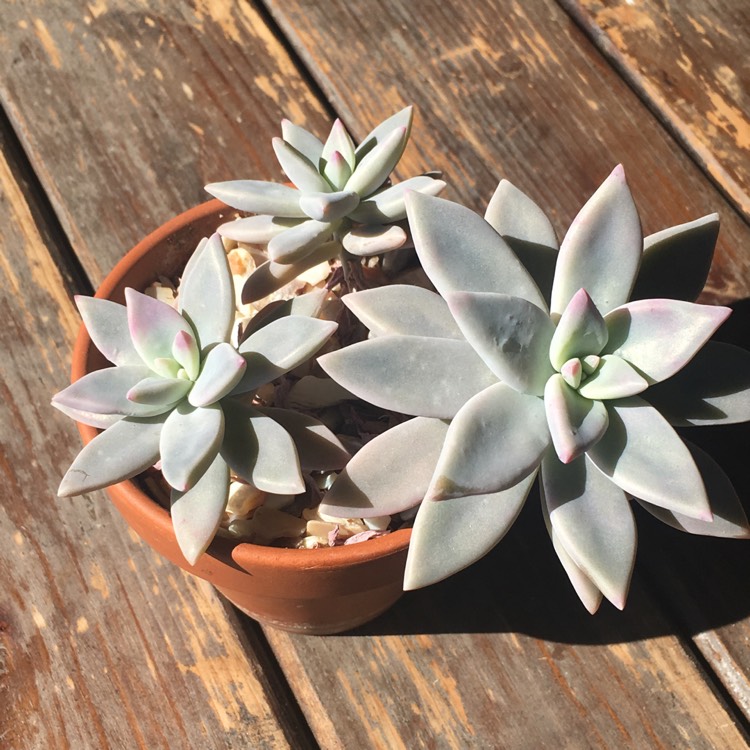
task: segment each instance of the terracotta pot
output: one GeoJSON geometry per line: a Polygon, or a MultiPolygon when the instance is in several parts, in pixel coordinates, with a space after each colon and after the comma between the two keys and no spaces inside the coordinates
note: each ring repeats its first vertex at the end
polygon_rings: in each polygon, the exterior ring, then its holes
{"type": "MultiPolygon", "coordinates": [[[[262,623],[290,631],[320,634],[340,632],[369,621],[390,607],[400,596],[410,531],[403,530],[359,544],[316,550],[279,549],[217,538],[195,566],[190,566],[182,556],[177,544],[168,511],[144,491],[136,479],[108,487],[107,491],[112,501],[130,526],[154,549],[182,568],[210,582],[241,610],[262,623]]],[[[119,262],[98,289],[96,296],[124,303],[124,287],[143,289],[160,276],[173,277],[178,275],[200,239],[212,233],[218,225],[234,214],[216,199],[177,216],[144,239],[119,262]]],[[[73,351],[72,380],[109,364],[96,349],[82,325],[73,351]]],[[[84,444],[93,439],[98,432],[94,427],[78,424],[84,444]]]]}

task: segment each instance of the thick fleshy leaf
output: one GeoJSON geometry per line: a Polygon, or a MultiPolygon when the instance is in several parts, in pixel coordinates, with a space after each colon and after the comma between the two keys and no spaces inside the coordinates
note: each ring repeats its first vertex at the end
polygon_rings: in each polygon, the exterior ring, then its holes
{"type": "Polygon", "coordinates": [[[342,300],[346,305],[370,330],[374,336],[395,334],[458,339],[463,337],[445,301],[438,294],[416,286],[394,284],[353,293],[343,296],[342,300]]]}
{"type": "Polygon", "coordinates": [[[252,333],[280,318],[292,315],[298,315],[312,317],[317,317],[330,293],[325,289],[314,289],[313,291],[285,300],[276,300],[268,304],[249,320],[243,332],[242,338],[243,342],[252,333]]]}
{"type": "Polygon", "coordinates": [[[348,463],[325,496],[320,508],[322,513],[339,517],[375,517],[395,514],[413,507],[421,501],[427,490],[448,429],[448,424],[442,420],[418,417],[391,428],[365,444],[348,463]]]}
{"type": "Polygon", "coordinates": [[[323,171],[325,177],[336,190],[342,190],[348,181],[352,173],[352,168],[341,153],[335,150],[325,164],[323,171]]]}
{"type": "Polygon", "coordinates": [[[471,495],[494,493],[510,488],[536,470],[550,441],[543,401],[537,397],[519,393],[504,383],[498,383],[487,388],[472,398],[461,408],[452,421],[425,500],[440,500],[471,495]]]}
{"type": "Polygon", "coordinates": [[[105,299],[76,295],[75,301],[89,335],[96,348],[111,362],[117,365],[143,365],[144,363],[132,343],[128,323],[126,306],[105,299]]]}
{"type": "Polygon", "coordinates": [[[447,292],[458,291],[502,293],[523,298],[546,311],[548,305],[531,277],[508,245],[484,219],[469,209],[447,200],[411,191],[406,197],[407,214],[414,244],[422,266],[439,293],[445,296],[447,292]]]}
{"type": "Polygon", "coordinates": [[[286,141],[315,165],[318,166],[323,150],[323,143],[314,135],[307,130],[293,123],[287,119],[283,119],[281,123],[282,137],[286,141]]]}
{"type": "Polygon", "coordinates": [[[305,471],[328,471],[342,469],[351,457],[334,433],[320,421],[310,416],[290,409],[274,408],[259,408],[258,411],[270,417],[280,424],[290,435],[296,447],[301,469],[305,471]]]}
{"type": "Polygon", "coordinates": [[[192,259],[189,266],[180,283],[178,302],[180,312],[191,324],[196,336],[199,349],[203,351],[211,345],[229,340],[235,317],[235,300],[234,285],[226,254],[220,236],[215,232],[198,252],[197,257],[192,259]]]}
{"type": "Polygon", "coordinates": [[[404,245],[407,240],[407,232],[399,225],[372,225],[370,226],[359,226],[346,233],[342,239],[342,244],[347,251],[354,255],[366,257],[394,250],[404,245]]]}
{"type": "Polygon", "coordinates": [[[636,497],[669,510],[709,522],[712,517],[707,496],[700,474],[688,449],[670,425],[658,412],[639,397],[635,396],[618,401],[611,401],[606,404],[609,415],[609,426],[603,437],[586,454],[601,471],[623,490],[636,497]]]}
{"type": "Polygon", "coordinates": [[[219,226],[217,232],[222,237],[240,242],[255,244],[267,244],[273,237],[302,222],[304,219],[288,219],[267,215],[255,215],[230,221],[219,226]]]}
{"type": "Polygon", "coordinates": [[[292,437],[277,421],[255,409],[237,404],[227,411],[225,438],[221,453],[233,472],[262,491],[282,495],[294,495],[304,492],[304,485],[297,453],[292,437]]]}
{"type": "Polygon", "coordinates": [[[710,523],[661,508],[641,500],[638,501],[647,511],[663,522],[679,530],[693,534],[725,538],[750,539],[750,526],[741,502],[729,478],[712,457],[693,444],[686,442],[703,480],[713,513],[713,519],[710,523]]]}
{"type": "Polygon", "coordinates": [[[200,369],[200,354],[197,343],[194,337],[184,331],[179,331],[173,342],[172,349],[172,356],[176,364],[184,370],[190,380],[195,380],[199,373],[200,369]]]}
{"type": "Polygon", "coordinates": [[[125,418],[118,421],[97,436],[82,449],[63,478],[58,491],[60,497],[72,496],[99,489],[117,483],[135,476],[154,464],[159,459],[159,438],[167,415],[159,415],[154,417],[144,418],[125,418]]]}
{"type": "Polygon", "coordinates": [[[694,221],[666,229],[645,238],[640,270],[631,296],[632,300],[643,299],[672,298],[693,302],[697,299],[706,282],[719,230],[719,215],[714,213],[694,221]]]}
{"type": "Polygon", "coordinates": [[[451,312],[466,339],[497,377],[519,392],[541,395],[548,379],[553,371],[549,359],[550,344],[555,329],[547,313],[535,305],[521,298],[501,294],[466,292],[449,292],[444,294],[451,312]]]}
{"type": "Polygon", "coordinates": [[[639,217],[625,178],[623,167],[618,165],[584,206],[574,220],[560,247],[552,293],[551,312],[561,314],[577,291],[582,288],[587,291],[599,311],[604,314],[627,301],[635,280],[641,257],[643,241],[639,217]]]}
{"type": "Polygon", "coordinates": [[[244,305],[257,301],[279,289],[306,271],[321,263],[338,257],[343,250],[339,241],[332,241],[323,244],[301,260],[293,264],[284,264],[268,261],[260,266],[248,277],[243,288],[241,297],[244,305]]]}
{"type": "Polygon", "coordinates": [[[268,245],[269,258],[273,262],[284,264],[290,264],[302,260],[330,238],[334,227],[329,223],[309,219],[272,238],[268,245]]]}
{"type": "Polygon", "coordinates": [[[213,461],[220,447],[224,433],[224,416],[220,406],[194,407],[184,401],[169,414],[162,431],[160,441],[161,468],[165,479],[172,488],[182,491],[187,490],[195,484],[213,461]]]}
{"type": "Polygon", "coordinates": [[[750,352],[735,346],[719,342],[709,341],[684,368],[667,381],[652,386],[643,396],[664,415],[671,424],[678,426],[722,424],[732,424],[750,420],[750,352]]]}
{"type": "Polygon", "coordinates": [[[125,288],[125,294],[130,334],[134,346],[144,363],[152,367],[154,361],[162,358],[171,359],[172,345],[177,334],[182,331],[192,336],[193,331],[186,319],[170,306],[163,302],[130,288],[125,288]]]}
{"type": "Polygon", "coordinates": [[[105,415],[83,410],[79,410],[53,401],[52,405],[64,414],[78,422],[104,430],[116,422],[122,419],[123,415],[111,414],[105,415]]]}
{"type": "Polygon", "coordinates": [[[604,319],[594,305],[590,297],[584,289],[580,289],[570,300],[558,323],[550,344],[549,354],[550,362],[555,369],[559,370],[565,362],[572,358],[582,358],[589,355],[599,355],[607,341],[608,333],[604,319]]]}
{"type": "Polygon", "coordinates": [[[63,390],[52,397],[52,404],[61,409],[65,408],[102,415],[111,414],[146,417],[160,413],[165,409],[131,401],[127,397],[127,392],[138,383],[153,374],[148,368],[142,365],[112,367],[90,372],[63,390]]]}
{"type": "Polygon", "coordinates": [[[594,373],[587,378],[579,387],[578,392],[587,399],[606,400],[624,398],[641,393],[648,388],[649,382],[642,377],[636,369],[623,359],[615,355],[604,355],[594,373]]]}
{"type": "Polygon", "coordinates": [[[652,383],[664,380],[679,371],[696,353],[731,313],[731,309],[726,307],[700,305],[679,300],[641,300],[622,305],[604,316],[610,337],[603,352],[614,354],[632,364],[652,383]]]}
{"type": "Polygon", "coordinates": [[[180,550],[189,564],[194,565],[208,547],[215,535],[223,515],[227,503],[229,491],[229,468],[221,456],[217,455],[195,485],[185,492],[172,489],[170,509],[173,528],[180,550]]]}
{"type": "Polygon", "coordinates": [[[566,383],[562,375],[554,374],[547,382],[544,393],[544,403],[549,431],[556,453],[562,463],[569,463],[593,446],[605,433],[608,423],[608,414],[605,406],[600,402],[583,397],[566,383]]]}
{"type": "Polygon", "coordinates": [[[486,555],[501,540],[518,516],[536,476],[534,472],[514,486],[501,492],[435,501],[426,500],[421,504],[415,520],[406,563],[404,589],[413,590],[438,582],[462,570],[486,555]]]}
{"type": "Polygon", "coordinates": [[[501,180],[486,209],[485,218],[492,227],[502,236],[524,241],[548,249],[553,262],[556,258],[558,246],[556,235],[551,223],[540,207],[525,194],[506,180],[501,180]]]}
{"type": "Polygon", "coordinates": [[[197,380],[188,397],[190,404],[197,407],[207,406],[216,402],[232,391],[242,377],[247,365],[245,358],[241,355],[229,343],[221,343],[209,351],[197,380]]]}
{"type": "Polygon", "coordinates": [[[555,551],[577,595],[589,613],[594,614],[598,611],[603,597],[601,592],[586,574],[576,564],[563,545],[559,536],[552,527],[544,495],[543,487],[541,487],[542,510],[546,527],[551,539],[555,551]]]}
{"type": "Polygon", "coordinates": [[[280,184],[270,182],[253,180],[236,180],[209,184],[204,188],[207,192],[232,207],[240,210],[258,214],[267,214],[278,217],[291,218],[301,218],[306,215],[299,205],[299,200],[302,194],[299,190],[280,184]]]}
{"type": "Polygon", "coordinates": [[[334,122],[323,149],[322,156],[323,161],[327,163],[336,151],[340,154],[351,169],[353,170],[356,164],[355,147],[349,134],[340,119],[337,118],[334,122]]]}
{"type": "Polygon", "coordinates": [[[295,148],[281,138],[272,138],[272,145],[278,161],[286,175],[297,188],[304,193],[311,192],[330,192],[331,188],[319,171],[317,164],[313,164],[310,160],[295,148]]]}
{"type": "Polygon", "coordinates": [[[355,395],[377,406],[407,414],[451,419],[470,398],[498,380],[476,354],[469,344],[463,341],[413,336],[392,335],[371,339],[322,356],[317,360],[323,370],[337,382],[355,395]]]}
{"type": "Polygon", "coordinates": [[[312,219],[323,222],[331,222],[347,216],[359,203],[359,196],[354,192],[348,191],[326,193],[314,192],[305,194],[300,200],[300,205],[307,215],[312,219]]]}
{"type": "Polygon", "coordinates": [[[356,157],[360,160],[367,154],[377,145],[381,143],[395,130],[402,128],[406,129],[408,138],[411,129],[413,114],[413,106],[407,106],[378,125],[365,137],[355,151],[356,157]]]}
{"type": "Polygon", "coordinates": [[[147,377],[135,384],[127,393],[128,400],[141,404],[156,406],[161,406],[163,411],[179,401],[188,393],[193,385],[191,381],[181,378],[147,377]]]}
{"type": "Polygon", "coordinates": [[[420,175],[391,186],[372,194],[353,211],[350,216],[353,220],[365,224],[376,224],[403,221],[406,217],[405,195],[407,191],[412,190],[429,195],[437,195],[445,188],[446,183],[429,175],[420,175]]]}
{"type": "Polygon", "coordinates": [[[551,450],[542,461],[542,477],[543,495],[552,528],[575,563],[613,605],[622,610],[625,604],[636,553],[636,528],[630,504],[624,492],[601,473],[582,455],[570,464],[562,464],[551,450]]]}
{"type": "Polygon", "coordinates": [[[248,363],[243,377],[233,391],[233,395],[244,393],[271,381],[302,363],[316,353],[325,342],[337,329],[338,323],[303,316],[294,315],[277,319],[254,333],[240,344],[239,350],[248,363]]]}
{"type": "Polygon", "coordinates": [[[403,153],[408,137],[408,132],[406,128],[396,128],[370,151],[360,159],[345,186],[346,191],[354,191],[361,197],[367,197],[376,190],[381,187],[395,167],[403,153]]]}

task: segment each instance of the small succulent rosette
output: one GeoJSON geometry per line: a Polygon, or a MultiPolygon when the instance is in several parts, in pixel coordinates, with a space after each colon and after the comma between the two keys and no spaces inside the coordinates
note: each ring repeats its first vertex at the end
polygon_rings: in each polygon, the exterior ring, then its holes
{"type": "Polygon", "coordinates": [[[618,166],[580,211],[559,248],[551,223],[535,203],[505,180],[500,184],[483,218],[462,206],[434,197],[410,194],[407,199],[409,219],[419,259],[439,294],[405,285],[368,290],[343,297],[346,304],[371,329],[371,339],[320,357],[320,365],[343,387],[375,405],[417,416],[369,442],[349,463],[325,499],[323,513],[392,514],[419,504],[409,552],[404,588],[413,589],[441,580],[481,558],[501,539],[516,518],[535,479],[539,474],[543,511],[556,552],[584,605],[593,613],[604,596],[619,608],[624,607],[635,557],[636,534],[631,497],[663,522],[692,533],[741,538],[750,536],[746,516],[728,478],[708,454],[680,439],[673,426],[734,423],[750,419],[750,352],[709,339],[731,310],[694,303],[707,277],[719,226],[716,214],[645,237],[622,168],[618,166]],[[385,482],[375,481],[383,465],[390,468],[385,482]]]}
{"type": "Polygon", "coordinates": [[[404,195],[408,189],[436,196],[446,184],[431,174],[420,175],[391,186],[385,184],[403,154],[410,134],[413,111],[408,107],[380,123],[357,148],[340,120],[336,120],[325,143],[303,128],[285,119],[282,123],[282,138],[273,138],[273,147],[280,165],[295,187],[265,181],[239,180],[209,184],[205,190],[230,206],[256,215],[226,223],[217,230],[223,237],[243,243],[267,245],[268,260],[249,276],[242,291],[242,303],[250,303],[267,296],[314,266],[340,257],[344,251],[358,257],[373,256],[406,246],[409,239],[405,224],[406,214],[404,195]]]}
{"type": "Polygon", "coordinates": [[[342,468],[349,456],[336,437],[316,419],[284,409],[265,409],[252,403],[254,391],[309,359],[337,329],[337,323],[294,314],[279,314],[260,325],[236,347],[229,343],[235,322],[234,285],[221,239],[217,234],[200,244],[186,266],[179,288],[178,308],[130,288],[125,290],[126,305],[99,298],[77,297],[76,302],[93,343],[114,366],[89,373],[53,397],[52,404],[75,420],[104,430],[80,451],[58,488],[60,496],[78,495],[126,480],[157,464],[171,489],[171,516],[177,540],[187,561],[193,565],[214,538],[227,502],[231,474],[265,492],[281,495],[302,493],[305,489],[301,469],[332,470],[342,468]]]}

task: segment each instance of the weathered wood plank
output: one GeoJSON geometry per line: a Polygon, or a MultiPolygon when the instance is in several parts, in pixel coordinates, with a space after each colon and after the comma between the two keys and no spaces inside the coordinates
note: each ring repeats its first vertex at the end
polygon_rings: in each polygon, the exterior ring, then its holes
{"type": "Polygon", "coordinates": [[[750,24],[750,6],[742,0],[672,0],[668,2],[650,0],[634,3],[623,0],[559,0],[560,4],[586,31],[600,50],[608,57],[649,106],[746,218],[750,219],[750,63],[747,53],[750,24]]]}

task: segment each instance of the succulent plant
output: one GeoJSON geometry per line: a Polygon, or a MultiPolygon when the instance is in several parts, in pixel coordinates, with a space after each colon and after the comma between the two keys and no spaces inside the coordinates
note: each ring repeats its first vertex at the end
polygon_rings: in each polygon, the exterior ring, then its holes
{"type": "Polygon", "coordinates": [[[157,463],[171,489],[171,515],[178,543],[187,561],[194,564],[215,535],[227,501],[230,473],[268,493],[295,494],[305,491],[300,468],[339,469],[349,457],[335,436],[315,419],[283,409],[263,409],[248,403],[255,390],[305,361],[333,334],[338,324],[292,313],[294,308],[256,328],[236,349],[229,342],[235,319],[234,286],[221,239],[217,234],[200,243],[186,266],[179,288],[178,309],[133,289],[125,289],[126,306],[104,299],[77,297],[77,305],[94,344],[114,366],[89,373],[53,397],[53,405],[76,420],[104,430],[79,453],[60,484],[59,496],[78,495],[128,479],[157,463]]]}
{"type": "Polygon", "coordinates": [[[268,261],[256,269],[247,280],[242,293],[242,302],[247,303],[263,298],[315,265],[348,254],[363,257],[379,254],[405,246],[409,237],[403,223],[406,216],[404,196],[409,189],[435,196],[446,184],[431,174],[420,175],[391,186],[387,184],[388,178],[402,156],[411,131],[412,107],[407,107],[381,123],[356,147],[340,120],[336,120],[325,143],[303,128],[285,119],[282,123],[282,137],[273,139],[273,147],[280,165],[295,187],[257,180],[239,180],[209,184],[206,191],[236,209],[257,214],[224,224],[218,230],[222,236],[241,242],[267,245],[268,261]]]}
{"type": "Polygon", "coordinates": [[[371,441],[351,460],[327,495],[320,512],[379,516],[419,505],[407,562],[405,589],[417,588],[445,578],[484,556],[503,536],[518,515],[538,472],[543,512],[554,547],[580,599],[593,614],[604,596],[620,609],[624,606],[635,557],[636,533],[630,498],[666,523],[693,533],[737,538],[750,536],[747,518],[727,476],[709,456],[680,438],[672,426],[732,423],[750,419],[750,352],[708,340],[731,310],[693,302],[705,283],[718,230],[716,214],[643,238],[638,214],[621,167],[617,167],[579,212],[559,248],[550,221],[526,195],[503,180],[483,218],[456,203],[414,193],[407,197],[408,217],[419,259],[439,294],[403,285],[352,293],[342,299],[371,330],[371,339],[320,357],[319,363],[341,386],[375,405],[417,416],[371,441]],[[383,466],[390,467],[386,482],[375,481],[383,466]]]}

